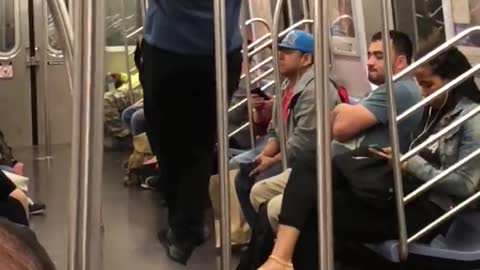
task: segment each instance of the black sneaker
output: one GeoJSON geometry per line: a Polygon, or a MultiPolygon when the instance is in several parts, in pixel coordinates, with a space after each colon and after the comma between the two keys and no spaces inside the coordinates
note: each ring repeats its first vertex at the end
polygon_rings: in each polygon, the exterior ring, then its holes
{"type": "Polygon", "coordinates": [[[141,184],[141,187],[145,189],[152,190],[156,190],[159,186],[159,177],[157,176],[149,176],[151,177],[147,177],[141,184]]]}
{"type": "Polygon", "coordinates": [[[207,240],[210,235],[208,228],[203,228],[203,234],[201,239],[191,240],[186,240],[180,241],[175,235],[171,229],[167,229],[163,230],[158,233],[158,238],[165,248],[167,253],[167,256],[174,261],[184,265],[186,265],[188,261],[196,247],[201,245],[207,240]]]}
{"type": "Polygon", "coordinates": [[[176,238],[171,230],[167,229],[168,230],[163,230],[158,234],[158,238],[166,250],[167,256],[172,260],[183,265],[186,265],[194,250],[196,246],[196,244],[183,241],[181,242],[176,238]]]}
{"type": "Polygon", "coordinates": [[[29,205],[29,214],[32,215],[41,215],[45,213],[46,209],[46,205],[42,203],[34,203],[29,205]]]}

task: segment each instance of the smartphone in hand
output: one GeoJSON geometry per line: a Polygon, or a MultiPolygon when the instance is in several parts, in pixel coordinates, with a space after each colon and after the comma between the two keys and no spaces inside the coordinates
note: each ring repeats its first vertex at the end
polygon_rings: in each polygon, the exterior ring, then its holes
{"type": "Polygon", "coordinates": [[[258,87],[256,88],[252,90],[251,89],[251,94],[253,94],[257,95],[265,100],[270,100],[270,96],[268,96],[265,92],[261,90],[262,89],[258,87]]]}

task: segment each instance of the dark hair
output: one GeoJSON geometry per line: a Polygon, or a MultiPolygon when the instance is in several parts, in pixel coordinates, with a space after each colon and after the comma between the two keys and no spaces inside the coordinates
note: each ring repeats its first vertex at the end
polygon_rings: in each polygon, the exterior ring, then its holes
{"type": "MultiPolygon", "coordinates": [[[[472,67],[467,58],[457,47],[452,47],[435,58],[426,64],[430,67],[433,74],[438,76],[444,80],[453,80],[455,79],[472,68],[472,67]]],[[[461,98],[465,97],[475,102],[480,103],[480,91],[473,77],[471,77],[464,82],[456,87],[450,92],[453,99],[452,101],[454,106],[461,98]]],[[[419,46],[420,48],[417,53],[417,58],[421,58],[442,44],[442,39],[433,37],[429,39],[419,46]]]]}
{"type": "MultiPolygon", "coordinates": [[[[395,52],[399,55],[403,55],[406,57],[408,65],[409,64],[411,64],[413,55],[413,45],[411,40],[408,36],[408,35],[404,33],[399,31],[392,30],[388,32],[390,33],[390,36],[391,40],[392,39],[395,52]]],[[[371,40],[372,42],[381,41],[382,39],[382,32],[376,32],[378,33],[374,34],[371,40]]]]}

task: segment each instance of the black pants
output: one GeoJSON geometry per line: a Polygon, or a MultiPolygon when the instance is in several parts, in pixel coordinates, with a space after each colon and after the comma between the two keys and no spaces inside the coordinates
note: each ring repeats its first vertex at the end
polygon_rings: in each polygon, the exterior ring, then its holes
{"type": "MultiPolygon", "coordinates": [[[[357,252],[367,252],[364,247],[364,243],[379,243],[387,240],[398,239],[398,226],[395,208],[383,210],[376,209],[364,204],[350,193],[333,168],[332,175],[334,184],[333,197],[333,218],[335,245],[335,255],[338,260],[348,261],[358,257],[357,252]],[[355,249],[355,254],[351,252],[355,249]]],[[[315,154],[311,153],[295,164],[285,191],[280,219],[281,224],[295,227],[302,232],[295,251],[294,258],[296,269],[312,269],[308,266],[318,265],[317,210],[316,206],[317,200],[317,192],[315,158],[315,154]]],[[[409,236],[417,232],[445,212],[427,200],[418,200],[406,206],[406,217],[409,236]]],[[[434,232],[422,240],[427,242],[436,236],[434,232]]],[[[443,232],[448,226],[448,224],[436,231],[436,233],[443,232]]],[[[365,257],[359,259],[364,261],[365,257]]]]}
{"type": "Polygon", "coordinates": [[[7,197],[7,198],[0,200],[0,217],[4,217],[12,222],[27,226],[29,225],[27,214],[21,202],[16,199],[11,197],[7,197]]]}
{"type": "MultiPolygon", "coordinates": [[[[208,199],[208,184],[214,158],[214,150],[216,139],[216,99],[215,58],[211,56],[194,56],[177,54],[154,47],[144,42],[143,53],[144,107],[148,128],[147,133],[160,165],[160,179],[165,182],[165,196],[169,210],[169,224],[178,238],[193,239],[202,236],[204,215],[208,199]]],[[[241,69],[241,56],[239,48],[228,55],[228,93],[230,98],[238,85],[241,69]]]]}

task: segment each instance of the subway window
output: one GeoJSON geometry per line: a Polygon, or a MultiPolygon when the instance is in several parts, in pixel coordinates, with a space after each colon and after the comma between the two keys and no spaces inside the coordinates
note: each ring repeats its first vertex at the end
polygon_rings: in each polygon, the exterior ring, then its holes
{"type": "Polygon", "coordinates": [[[15,48],[17,40],[16,39],[16,28],[17,26],[15,20],[15,0],[0,0],[0,53],[6,53],[10,52],[15,48]]]}
{"type": "MultiPolygon", "coordinates": [[[[127,33],[131,33],[137,29],[142,26],[141,6],[139,1],[130,1],[106,0],[106,46],[125,46],[125,39],[124,31],[126,26],[127,33]]],[[[129,40],[129,45],[135,45],[135,40],[129,40]]]]}
{"type": "MultiPolygon", "coordinates": [[[[50,53],[55,55],[59,55],[62,54],[62,45],[57,32],[54,22],[53,17],[50,11],[50,8],[47,7],[47,24],[48,44],[48,48],[50,53]]],[[[66,6],[68,10],[68,1],[66,1],[66,6]]]]}

